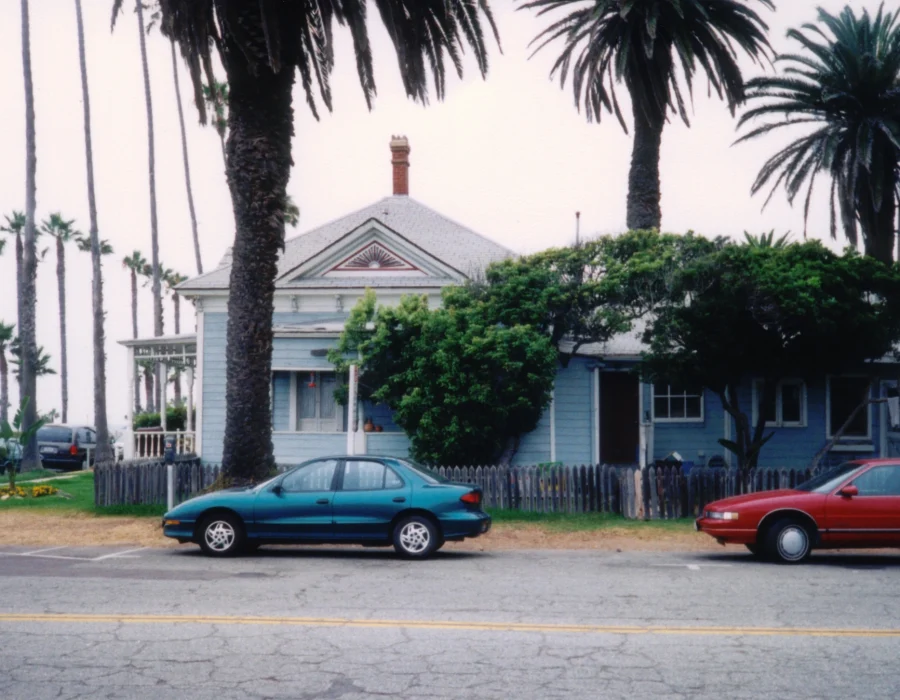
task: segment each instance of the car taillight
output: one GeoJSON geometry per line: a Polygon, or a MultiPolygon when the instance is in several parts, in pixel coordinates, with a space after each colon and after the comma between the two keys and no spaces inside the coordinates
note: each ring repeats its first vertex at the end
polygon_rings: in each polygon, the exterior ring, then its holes
{"type": "Polygon", "coordinates": [[[72,445],[69,451],[72,456],[76,456],[78,452],[76,445],[72,445]]]}
{"type": "Polygon", "coordinates": [[[460,500],[465,503],[475,505],[481,505],[481,493],[477,491],[470,491],[462,496],[460,500]]]}

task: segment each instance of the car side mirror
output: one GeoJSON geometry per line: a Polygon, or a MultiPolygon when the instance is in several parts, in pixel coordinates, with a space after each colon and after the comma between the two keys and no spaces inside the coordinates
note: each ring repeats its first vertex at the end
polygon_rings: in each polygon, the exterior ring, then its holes
{"type": "Polygon", "coordinates": [[[860,495],[859,494],[859,491],[857,486],[851,484],[845,487],[838,493],[843,497],[848,498],[860,495]]]}
{"type": "Polygon", "coordinates": [[[272,493],[276,495],[281,495],[284,491],[283,486],[282,488],[281,484],[275,484],[271,489],[272,493]]]}

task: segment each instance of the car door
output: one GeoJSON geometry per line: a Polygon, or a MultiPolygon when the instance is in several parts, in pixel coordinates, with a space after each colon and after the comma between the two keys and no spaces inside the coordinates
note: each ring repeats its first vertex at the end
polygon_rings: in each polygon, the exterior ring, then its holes
{"type": "Polygon", "coordinates": [[[855,477],[847,486],[852,485],[858,489],[858,495],[849,496],[842,493],[843,489],[829,496],[826,507],[830,543],[851,546],[900,546],[900,464],[875,465],[855,477]]]}
{"type": "Polygon", "coordinates": [[[390,538],[390,524],[394,517],[401,511],[409,507],[411,499],[411,484],[405,482],[395,470],[380,461],[348,458],[344,462],[339,487],[334,496],[333,517],[336,537],[343,540],[362,541],[384,541],[390,538]]]}
{"type": "Polygon", "coordinates": [[[279,539],[289,541],[324,541],[333,539],[332,504],[340,460],[330,459],[312,462],[292,471],[260,491],[254,504],[254,522],[252,530],[255,536],[264,539],[279,539]]]}

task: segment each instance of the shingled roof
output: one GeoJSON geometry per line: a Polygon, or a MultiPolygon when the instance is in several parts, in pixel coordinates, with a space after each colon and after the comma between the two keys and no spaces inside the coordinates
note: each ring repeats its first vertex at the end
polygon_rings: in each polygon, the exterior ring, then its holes
{"type": "MultiPolygon", "coordinates": [[[[284,252],[279,256],[276,288],[296,288],[300,286],[316,286],[316,282],[325,282],[324,278],[298,281],[291,272],[369,222],[376,222],[401,237],[410,244],[455,270],[463,277],[470,277],[485,270],[488,265],[516,255],[513,251],[496,243],[407,196],[386,197],[366,207],[337,219],[287,241],[284,252]]],[[[228,289],[231,270],[231,250],[229,249],[216,270],[191,279],[179,286],[179,291],[228,289]]],[[[414,278],[418,286],[446,286],[451,280],[444,278],[414,278]]],[[[369,286],[393,286],[390,277],[366,280],[369,286]]],[[[350,277],[340,280],[343,286],[357,286],[350,277]]],[[[408,286],[413,280],[406,278],[403,283],[408,286]]],[[[328,280],[327,286],[332,286],[336,280],[328,280]]]]}

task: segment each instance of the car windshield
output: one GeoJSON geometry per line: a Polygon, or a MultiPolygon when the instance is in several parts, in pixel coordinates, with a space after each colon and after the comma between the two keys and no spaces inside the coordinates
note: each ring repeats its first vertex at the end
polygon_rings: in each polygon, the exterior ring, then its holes
{"type": "Polygon", "coordinates": [[[449,483],[448,479],[426,467],[417,463],[407,459],[401,460],[396,460],[415,472],[424,479],[427,483],[432,484],[449,483]]]}
{"type": "Polygon", "coordinates": [[[48,426],[40,429],[37,434],[37,442],[72,443],[72,429],[53,426],[48,426]]]}
{"type": "Polygon", "coordinates": [[[824,472],[795,487],[796,490],[808,492],[821,493],[827,493],[832,491],[839,485],[847,479],[851,473],[862,468],[862,465],[852,462],[848,462],[824,472]]]}

